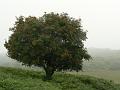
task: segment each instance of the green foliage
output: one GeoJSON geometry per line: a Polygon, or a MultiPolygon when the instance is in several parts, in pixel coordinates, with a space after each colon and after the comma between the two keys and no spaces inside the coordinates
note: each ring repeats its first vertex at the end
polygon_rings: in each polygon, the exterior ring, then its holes
{"type": "Polygon", "coordinates": [[[9,29],[14,33],[9,37],[9,40],[5,42],[5,46],[8,50],[8,56],[24,64],[29,66],[33,65],[41,67],[43,67],[46,72],[46,75],[50,76],[55,72],[53,71],[69,70],[73,70],[77,71],[82,69],[82,65],[83,59],[88,60],[89,60],[90,56],[87,52],[86,48],[84,48],[83,40],[84,41],[87,39],[85,30],[84,32],[83,30],[80,22],[81,21],[80,19],[76,19],[69,17],[66,13],[58,14],[59,13],[56,14],[52,12],[53,13],[46,14],[46,13],[41,17],[31,17],[33,16],[26,17],[20,16],[15,23],[14,27],[9,29]]]}
{"type": "Polygon", "coordinates": [[[11,68],[6,68],[0,67],[0,90],[120,90],[120,85],[115,84],[111,81],[107,81],[105,80],[92,77],[88,76],[84,76],[80,75],[81,76],[66,74],[60,73],[56,73],[54,74],[54,78],[52,80],[48,81],[43,81],[42,78],[44,74],[43,72],[34,71],[28,70],[17,69],[11,68]]]}

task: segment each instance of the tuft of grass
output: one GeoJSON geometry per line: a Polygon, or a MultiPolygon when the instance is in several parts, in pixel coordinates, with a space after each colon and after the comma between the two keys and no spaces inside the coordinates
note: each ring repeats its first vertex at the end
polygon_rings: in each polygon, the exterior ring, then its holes
{"type": "Polygon", "coordinates": [[[79,75],[74,75],[62,73],[55,73],[52,80],[46,81],[43,80],[43,78],[44,72],[30,70],[26,70],[20,69],[10,68],[0,67],[0,90],[120,90],[120,85],[116,84],[111,81],[106,80],[88,76],[87,75],[83,75],[77,76],[79,75]]]}

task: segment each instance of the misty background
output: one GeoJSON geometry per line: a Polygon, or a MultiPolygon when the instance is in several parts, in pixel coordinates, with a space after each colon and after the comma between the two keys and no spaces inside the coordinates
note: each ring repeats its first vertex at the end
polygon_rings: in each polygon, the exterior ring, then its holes
{"type": "Polygon", "coordinates": [[[120,8],[120,1],[118,0],[1,0],[0,3],[0,13],[1,11],[0,18],[0,53],[6,52],[6,50],[3,45],[5,41],[6,40],[7,40],[11,33],[9,30],[9,28],[13,26],[14,23],[16,18],[15,19],[16,15],[18,18],[20,15],[27,16],[31,15],[32,16],[40,16],[44,14],[44,12],[56,12],[60,13],[65,12],[69,14],[69,16],[76,18],[80,18],[82,19],[82,23],[83,29],[88,31],[87,38],[88,36],[87,42],[86,40],[85,45],[87,48],[92,47],[101,48],[120,49],[120,43],[119,41],[120,37],[119,32],[120,34],[120,8]]]}
{"type": "Polygon", "coordinates": [[[94,60],[89,62],[85,62],[85,68],[89,68],[108,69],[120,69],[120,61],[119,63],[120,57],[120,40],[119,42],[120,36],[120,10],[120,1],[118,0],[1,0],[0,3],[0,51],[0,65],[5,66],[14,66],[21,67],[21,65],[15,61],[7,57],[7,51],[4,47],[4,41],[9,39],[7,38],[11,35],[12,31],[11,33],[8,28],[13,27],[16,19],[16,15],[18,18],[20,15],[25,16],[30,16],[28,15],[35,16],[42,16],[45,12],[49,13],[50,12],[62,13],[63,12],[68,13],[69,16],[76,18],[81,18],[82,20],[81,24],[82,22],[83,29],[88,31],[87,36],[88,38],[84,46],[88,48],[88,52],[90,53],[94,60]]]}

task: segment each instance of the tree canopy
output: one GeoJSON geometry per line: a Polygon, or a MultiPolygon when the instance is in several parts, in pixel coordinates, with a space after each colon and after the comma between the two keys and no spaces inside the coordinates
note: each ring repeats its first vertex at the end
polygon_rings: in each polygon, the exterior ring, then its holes
{"type": "Polygon", "coordinates": [[[48,77],[51,77],[55,70],[56,71],[67,70],[71,71],[73,70],[78,71],[82,69],[82,64],[83,60],[88,60],[90,59],[90,55],[88,54],[87,50],[84,46],[84,42],[87,38],[86,33],[87,32],[83,30],[81,24],[81,19],[77,19],[67,16],[69,15],[65,13],[57,14],[59,13],[55,13],[51,12],[53,13],[45,13],[43,16],[39,17],[35,17],[31,16],[27,17],[21,16],[18,18],[17,19],[14,25],[11,29],[9,30],[13,32],[8,41],[4,42],[6,43],[4,44],[8,51],[8,56],[24,64],[29,66],[34,65],[34,66],[43,67],[46,73],[47,78],[48,77]]]}

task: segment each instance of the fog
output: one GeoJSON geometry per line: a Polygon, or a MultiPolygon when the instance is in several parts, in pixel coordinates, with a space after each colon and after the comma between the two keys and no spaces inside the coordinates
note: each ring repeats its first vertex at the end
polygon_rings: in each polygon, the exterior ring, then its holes
{"type": "Polygon", "coordinates": [[[120,40],[119,42],[120,36],[120,13],[120,1],[118,0],[1,0],[0,3],[0,45],[0,53],[6,52],[6,50],[3,45],[5,41],[6,40],[7,40],[11,33],[9,30],[10,27],[12,27],[15,21],[15,17],[20,15],[27,16],[31,15],[34,16],[40,16],[44,14],[44,12],[56,12],[60,13],[65,12],[69,14],[69,16],[76,18],[80,18],[82,19],[82,23],[83,29],[88,31],[87,38],[88,36],[87,42],[86,40],[85,45],[88,49],[88,47],[106,48],[115,49],[120,49],[120,40]]]}

